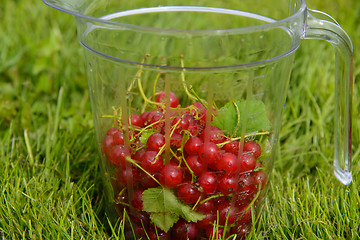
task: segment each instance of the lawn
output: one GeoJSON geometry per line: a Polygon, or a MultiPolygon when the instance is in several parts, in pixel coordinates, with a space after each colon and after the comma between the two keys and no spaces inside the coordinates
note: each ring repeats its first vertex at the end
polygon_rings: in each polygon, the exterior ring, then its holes
{"type": "MultiPolygon", "coordinates": [[[[72,16],[54,10],[46,6],[39,0],[2,0],[0,11],[0,141],[0,238],[5,239],[118,239],[121,235],[121,227],[109,226],[104,209],[101,178],[93,129],[93,125],[82,49],[77,40],[75,22],[72,16]]],[[[357,50],[360,45],[360,1],[354,0],[345,1],[339,0],[330,1],[308,0],[308,7],[324,11],[335,17],[352,39],[354,47],[353,129],[352,142],[353,164],[353,182],[347,186],[341,185],[332,174],[334,103],[334,51],[330,44],[317,40],[302,40],[302,46],[298,51],[283,116],[283,129],[280,139],[281,145],[269,188],[269,196],[265,203],[264,210],[257,229],[251,233],[251,239],[360,239],[360,203],[358,174],[360,170],[360,117],[359,113],[360,105],[360,58],[357,50]]]]}

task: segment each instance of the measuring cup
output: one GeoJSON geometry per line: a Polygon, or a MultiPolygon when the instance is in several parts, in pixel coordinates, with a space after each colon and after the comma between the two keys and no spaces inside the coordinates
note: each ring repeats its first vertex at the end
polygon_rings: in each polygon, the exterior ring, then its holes
{"type": "Polygon", "coordinates": [[[336,69],[335,74],[334,174],[344,184],[349,184],[352,179],[350,166],[351,156],[352,45],[351,40],[335,20],[325,13],[308,9],[304,0],[244,0],[240,1],[180,0],[165,1],[149,0],[135,0],[129,1],[101,0],[97,1],[43,0],[47,5],[75,16],[79,40],[85,51],[89,89],[94,121],[109,209],[108,213],[123,221],[125,239],[217,239],[231,236],[235,239],[244,239],[259,216],[273,162],[282,122],[282,114],[295,54],[300,45],[301,39],[321,39],[330,42],[335,47],[336,69]]]}

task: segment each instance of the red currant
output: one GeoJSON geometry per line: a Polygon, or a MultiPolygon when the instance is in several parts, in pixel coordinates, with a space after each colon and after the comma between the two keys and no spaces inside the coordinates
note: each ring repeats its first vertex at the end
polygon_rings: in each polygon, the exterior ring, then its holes
{"type": "Polygon", "coordinates": [[[210,213],[215,211],[215,204],[213,199],[210,199],[198,205],[197,211],[203,213],[210,213]]]}
{"type": "Polygon", "coordinates": [[[241,165],[241,170],[244,172],[253,171],[255,169],[256,163],[256,159],[253,154],[245,153],[244,153],[240,156],[239,160],[241,165]]]}
{"type": "Polygon", "coordinates": [[[139,115],[135,113],[132,113],[130,119],[131,125],[139,127],[143,127],[142,126],[144,122],[143,118],[139,115]]]}
{"type": "Polygon", "coordinates": [[[150,136],[147,140],[147,143],[146,143],[148,151],[159,151],[161,147],[163,147],[165,144],[165,138],[163,134],[159,133],[155,133],[151,135],[150,136]]]}
{"type": "Polygon", "coordinates": [[[260,170],[260,171],[253,172],[252,174],[254,181],[256,185],[261,186],[261,190],[262,189],[266,186],[267,182],[267,177],[264,172],[260,170]]]}
{"type": "Polygon", "coordinates": [[[181,219],[174,225],[172,232],[172,235],[177,238],[175,239],[182,240],[192,240],[196,239],[198,231],[195,223],[191,222],[186,222],[185,220],[181,219]]]}
{"type": "Polygon", "coordinates": [[[235,206],[231,206],[230,203],[226,202],[226,203],[221,205],[218,207],[219,215],[219,224],[224,225],[225,225],[226,222],[229,225],[233,224],[237,219],[238,218],[239,210],[235,206]]]}
{"type": "Polygon", "coordinates": [[[182,184],[177,187],[177,195],[179,199],[185,203],[189,204],[193,204],[196,203],[200,196],[200,192],[199,191],[195,186],[194,184],[190,183],[184,183],[186,184],[182,184]]]}
{"type": "Polygon", "coordinates": [[[143,208],[143,203],[142,198],[144,190],[145,189],[135,189],[133,195],[133,201],[132,199],[131,204],[134,208],[135,209],[141,211],[143,208]]]}
{"type": "Polygon", "coordinates": [[[222,154],[220,158],[216,163],[217,170],[221,171],[225,171],[226,174],[230,174],[232,175],[238,171],[240,167],[240,163],[238,159],[234,154],[227,152],[226,152],[222,154]]]}
{"type": "Polygon", "coordinates": [[[156,129],[160,129],[164,127],[165,123],[164,118],[165,118],[163,113],[159,111],[155,111],[151,116],[151,118],[149,118],[148,125],[153,124],[152,127],[156,129]]]}
{"type": "Polygon", "coordinates": [[[193,155],[198,154],[198,152],[200,148],[203,144],[203,141],[198,137],[190,137],[190,138],[186,143],[184,146],[185,150],[189,155],[193,155]]]}
{"type": "Polygon", "coordinates": [[[140,181],[141,186],[142,186],[147,189],[148,188],[154,188],[160,185],[152,178],[156,178],[154,179],[159,180],[159,174],[160,173],[156,172],[150,175],[153,177],[150,177],[147,173],[143,172],[141,172],[139,181],[140,181]]]}
{"type": "Polygon", "coordinates": [[[259,144],[253,141],[249,141],[244,143],[243,150],[245,152],[247,152],[252,153],[256,160],[261,154],[261,148],[259,144]]]}
{"type": "Polygon", "coordinates": [[[222,149],[235,155],[236,156],[238,156],[239,148],[239,142],[234,140],[235,141],[232,141],[226,144],[222,147],[222,149]]]}
{"type": "Polygon", "coordinates": [[[237,235],[236,240],[245,240],[246,238],[249,234],[251,229],[250,225],[246,224],[241,224],[243,225],[239,225],[232,228],[231,231],[232,234],[236,234],[237,235]]]}
{"type": "Polygon", "coordinates": [[[205,215],[205,217],[201,220],[196,223],[197,227],[201,229],[206,229],[213,226],[212,224],[213,224],[217,217],[213,212],[208,212],[204,213],[205,215]]]}
{"type": "Polygon", "coordinates": [[[182,139],[182,135],[177,133],[173,133],[170,138],[170,144],[172,147],[176,147],[177,148],[181,147],[182,139]]]}
{"type": "Polygon", "coordinates": [[[247,224],[251,222],[252,220],[252,216],[251,207],[249,206],[243,206],[240,210],[239,219],[237,220],[237,224],[247,224]]]}
{"type": "Polygon", "coordinates": [[[125,158],[126,157],[125,146],[123,145],[115,145],[110,152],[109,157],[108,157],[111,162],[118,166],[124,166],[126,161],[125,158]]]}
{"type": "MultiPolygon", "coordinates": [[[[206,168],[204,164],[200,161],[200,157],[197,155],[191,155],[186,158],[186,162],[191,170],[192,170],[194,175],[198,176],[202,174],[202,173],[206,171],[206,168]]],[[[188,168],[187,171],[189,171],[188,168]]]]}
{"type": "Polygon", "coordinates": [[[113,137],[116,144],[124,144],[124,135],[122,131],[118,131],[112,135],[114,136],[113,137]]]}
{"type": "Polygon", "coordinates": [[[175,188],[177,186],[181,183],[182,183],[183,177],[183,171],[181,167],[175,166],[171,164],[166,164],[160,171],[159,179],[161,184],[165,187],[171,188],[175,188]]]}
{"type": "Polygon", "coordinates": [[[208,140],[208,141],[216,143],[216,144],[224,142],[225,138],[225,136],[223,132],[220,128],[214,126],[210,126],[210,128],[208,132],[206,131],[206,127],[205,129],[200,135],[200,136],[204,142],[206,137],[210,138],[208,140]],[[208,134],[208,136],[205,135],[208,134]]]}
{"type": "Polygon", "coordinates": [[[158,156],[156,151],[146,151],[142,157],[141,164],[141,165],[144,169],[150,173],[154,173],[159,171],[163,166],[163,159],[161,155],[158,156]]]}
{"type": "Polygon", "coordinates": [[[220,150],[216,144],[212,142],[207,142],[209,143],[203,143],[205,144],[201,145],[198,151],[200,158],[203,163],[207,163],[209,167],[214,167],[220,156],[220,150]]]}
{"type": "Polygon", "coordinates": [[[118,128],[114,127],[111,127],[107,132],[106,136],[107,135],[108,136],[112,136],[119,131],[118,128]]]}
{"type": "Polygon", "coordinates": [[[236,177],[232,176],[223,176],[220,180],[218,184],[218,191],[223,194],[226,195],[227,195],[236,191],[237,189],[238,184],[236,180],[236,177]]]}
{"type": "Polygon", "coordinates": [[[102,149],[104,153],[104,154],[108,156],[109,155],[111,150],[116,144],[116,142],[114,140],[113,136],[106,136],[103,140],[102,145],[102,149]]]}
{"type": "Polygon", "coordinates": [[[235,204],[240,207],[247,205],[252,201],[256,194],[256,190],[255,185],[250,185],[252,186],[246,186],[241,188],[241,190],[237,191],[234,196],[235,200],[235,204]]]}
{"type": "MultiPolygon", "coordinates": [[[[179,105],[179,102],[178,98],[175,93],[174,93],[170,91],[170,107],[175,108],[179,105]]],[[[165,102],[167,99],[166,92],[162,91],[164,92],[162,92],[157,96],[156,101],[156,102],[161,103],[165,103],[165,102]]]]}
{"type": "Polygon", "coordinates": [[[215,173],[207,171],[201,174],[198,180],[198,182],[202,188],[204,193],[210,194],[215,192],[217,187],[217,178],[215,173]]]}
{"type": "Polygon", "coordinates": [[[139,179],[140,175],[137,169],[133,167],[123,167],[122,169],[121,167],[117,173],[117,178],[120,184],[120,185],[125,187],[129,185],[131,185],[135,186],[139,183],[139,179]]]}

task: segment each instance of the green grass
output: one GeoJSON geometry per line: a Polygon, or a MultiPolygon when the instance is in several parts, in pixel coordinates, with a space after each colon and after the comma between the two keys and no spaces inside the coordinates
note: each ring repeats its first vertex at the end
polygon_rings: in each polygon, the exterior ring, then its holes
{"type": "MultiPolygon", "coordinates": [[[[0,238],[6,239],[117,239],[121,234],[121,229],[108,227],[108,222],[104,212],[104,201],[91,113],[82,49],[77,41],[75,23],[72,17],[49,8],[40,1],[30,0],[5,0],[1,2],[0,15],[0,126],[0,238]]],[[[281,146],[269,189],[269,193],[257,231],[251,234],[252,239],[360,239],[360,204],[358,175],[360,170],[360,132],[359,97],[360,65],[357,48],[360,42],[360,2],[355,0],[326,2],[318,0],[308,0],[310,8],[320,9],[329,13],[337,19],[353,40],[355,51],[354,61],[353,146],[353,164],[354,182],[348,186],[342,186],[333,176],[331,171],[333,143],[332,127],[334,118],[333,53],[332,46],[322,41],[304,40],[297,56],[284,113],[281,146]]]]}

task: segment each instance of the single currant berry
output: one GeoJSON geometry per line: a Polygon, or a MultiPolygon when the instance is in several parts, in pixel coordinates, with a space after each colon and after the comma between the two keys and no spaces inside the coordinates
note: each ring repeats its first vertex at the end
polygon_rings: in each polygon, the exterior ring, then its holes
{"type": "MultiPolygon", "coordinates": [[[[170,95],[169,97],[170,103],[170,107],[175,108],[179,105],[179,100],[175,93],[174,93],[170,91],[170,95]]],[[[156,102],[161,103],[165,103],[167,99],[166,92],[164,91],[162,92],[160,92],[156,99],[156,102]]]]}
{"type": "Polygon", "coordinates": [[[253,154],[245,153],[244,153],[239,157],[239,161],[241,166],[241,171],[244,172],[253,171],[255,169],[256,163],[256,159],[253,154]]]}
{"type": "Polygon", "coordinates": [[[240,170],[240,162],[237,157],[233,154],[228,152],[226,152],[221,155],[219,160],[216,163],[217,170],[222,171],[223,171],[227,174],[228,174],[232,175],[240,170]]]}
{"type": "Polygon", "coordinates": [[[117,173],[117,179],[120,185],[124,187],[129,186],[134,186],[138,185],[139,181],[140,173],[139,175],[138,169],[135,169],[137,168],[130,166],[132,167],[126,167],[120,168],[118,172],[117,173]]]}
{"type": "Polygon", "coordinates": [[[149,224],[150,226],[151,221],[148,213],[144,211],[129,211],[128,209],[127,214],[129,215],[132,222],[133,223],[139,225],[143,225],[147,227],[149,224]]]}
{"type": "Polygon", "coordinates": [[[241,212],[238,214],[238,218],[236,222],[236,223],[241,225],[242,224],[247,224],[251,222],[252,222],[252,216],[251,207],[249,206],[243,206],[239,211],[241,212]]]}
{"type": "Polygon", "coordinates": [[[190,124],[191,124],[195,121],[192,115],[186,113],[180,116],[175,117],[173,121],[173,125],[176,125],[175,131],[176,133],[180,133],[184,130],[188,130],[190,124]]]}
{"type": "Polygon", "coordinates": [[[166,164],[160,171],[159,179],[162,186],[170,188],[174,188],[180,184],[182,183],[183,177],[183,171],[181,167],[175,166],[171,164],[166,164]]]}
{"type": "Polygon", "coordinates": [[[108,155],[109,160],[117,166],[124,166],[126,161],[125,159],[126,155],[126,150],[124,145],[115,145],[110,152],[109,157],[108,155]]]}
{"type": "Polygon", "coordinates": [[[197,208],[197,211],[203,213],[210,213],[215,211],[215,204],[213,199],[210,199],[204,202],[199,204],[197,208]]]}
{"type": "Polygon", "coordinates": [[[201,161],[209,167],[214,167],[220,156],[220,150],[216,144],[212,142],[207,142],[209,143],[203,143],[205,144],[201,145],[198,151],[200,158],[201,161]]]}
{"type": "MultiPolygon", "coordinates": [[[[199,156],[197,155],[191,155],[186,158],[186,162],[189,167],[192,171],[194,175],[198,176],[200,175],[207,170],[206,166],[202,163],[199,156]]],[[[190,171],[188,170],[190,169],[186,168],[187,171],[190,171]]]]}
{"type": "Polygon", "coordinates": [[[195,223],[191,222],[186,222],[185,220],[181,219],[174,225],[174,226],[172,230],[172,235],[175,240],[175,238],[178,240],[192,240],[196,239],[198,231],[195,223]]]}
{"type": "Polygon", "coordinates": [[[195,186],[193,183],[184,183],[186,184],[182,184],[177,187],[177,195],[179,199],[185,203],[189,204],[193,204],[196,203],[199,198],[201,193],[199,191],[195,186]]]}
{"type": "Polygon", "coordinates": [[[209,194],[211,194],[215,192],[217,187],[217,177],[215,173],[208,171],[201,174],[198,180],[198,182],[202,188],[203,192],[209,194]]]}
{"type": "Polygon", "coordinates": [[[204,122],[206,122],[206,117],[207,111],[203,104],[200,102],[196,102],[192,104],[196,109],[197,110],[191,109],[190,113],[199,119],[204,122]]]}
{"type": "Polygon", "coordinates": [[[132,155],[132,157],[134,160],[141,161],[142,159],[142,157],[146,151],[145,149],[141,149],[137,151],[136,150],[135,154],[132,155]]]}
{"type": "Polygon", "coordinates": [[[150,173],[154,173],[159,171],[163,166],[163,159],[161,155],[158,155],[158,152],[154,151],[146,151],[142,157],[141,164],[141,165],[144,169],[150,173]]]}
{"type": "Polygon", "coordinates": [[[216,221],[217,215],[212,212],[208,212],[204,213],[205,215],[205,217],[201,220],[196,223],[196,226],[200,229],[206,229],[212,226],[213,226],[214,221],[216,221]]]}
{"type": "Polygon", "coordinates": [[[145,127],[149,125],[149,122],[155,112],[156,111],[147,111],[143,112],[140,116],[142,120],[143,124],[142,123],[142,127],[145,127]]]}
{"type": "Polygon", "coordinates": [[[239,216],[239,210],[237,207],[233,206],[231,206],[229,202],[226,202],[226,203],[219,206],[218,208],[219,220],[219,224],[222,225],[228,224],[229,225],[234,224],[237,219],[239,216]]]}
{"type": "Polygon", "coordinates": [[[151,117],[148,122],[148,125],[152,125],[153,128],[158,129],[162,129],[164,127],[165,123],[165,117],[163,113],[159,111],[155,111],[151,116],[151,117]]]}
{"type": "Polygon", "coordinates": [[[145,189],[135,189],[133,193],[133,198],[131,202],[132,207],[137,210],[141,211],[143,208],[143,203],[142,198],[144,190],[145,189]]]}
{"type": "Polygon", "coordinates": [[[115,143],[113,136],[106,136],[103,140],[102,144],[102,148],[103,152],[105,155],[109,156],[111,149],[116,145],[116,141],[115,143]]]}
{"type": "Polygon", "coordinates": [[[218,189],[219,192],[225,195],[236,192],[238,184],[235,176],[224,176],[220,178],[217,189],[218,189]]]}
{"type": "Polygon", "coordinates": [[[178,133],[173,133],[170,138],[170,145],[173,147],[177,148],[181,147],[182,139],[182,135],[178,133]]]}
{"type": "Polygon", "coordinates": [[[251,185],[251,186],[242,187],[241,190],[237,191],[234,196],[236,206],[241,207],[249,205],[256,195],[256,189],[255,185],[251,185]]]}
{"type": "Polygon", "coordinates": [[[235,155],[236,156],[238,156],[239,148],[239,142],[235,140],[233,141],[232,141],[226,144],[222,147],[222,149],[235,155]]]}
{"type": "Polygon", "coordinates": [[[249,235],[251,230],[251,226],[248,224],[241,224],[243,225],[238,225],[232,228],[231,229],[231,234],[235,234],[237,235],[236,240],[245,240],[248,235],[249,235]]]}
{"type": "Polygon", "coordinates": [[[240,187],[239,191],[241,191],[242,188],[245,187],[251,186],[256,187],[254,179],[252,174],[250,173],[244,173],[239,176],[239,189],[240,187]]]}
{"type": "Polygon", "coordinates": [[[260,155],[261,157],[261,148],[259,144],[253,141],[249,141],[244,143],[243,150],[244,152],[248,152],[252,154],[255,158],[256,160],[260,155]]]}
{"type": "Polygon", "coordinates": [[[189,139],[184,146],[186,152],[190,155],[197,155],[200,148],[203,144],[203,141],[198,137],[190,137],[189,139]]]}
{"type": "Polygon", "coordinates": [[[119,131],[119,129],[115,127],[111,127],[107,132],[106,136],[107,135],[108,136],[112,136],[119,131]]]}
{"type": "Polygon", "coordinates": [[[155,133],[151,135],[150,136],[147,140],[147,143],[146,143],[148,151],[159,151],[161,147],[163,147],[165,144],[165,138],[163,134],[159,133],[155,133]]]}
{"type": "Polygon", "coordinates": [[[117,132],[113,134],[113,137],[116,144],[124,144],[124,133],[121,131],[117,131],[117,132]]]}
{"type": "Polygon", "coordinates": [[[266,186],[267,182],[267,178],[266,174],[263,171],[259,170],[261,171],[256,171],[251,173],[252,176],[256,185],[261,189],[262,189],[266,186]]]}
{"type": "Polygon", "coordinates": [[[157,180],[159,180],[159,174],[160,173],[156,172],[150,175],[153,177],[150,177],[147,173],[143,172],[141,172],[139,181],[142,187],[146,188],[154,188],[159,186],[158,182],[155,181],[154,178],[157,180]]]}
{"type": "Polygon", "coordinates": [[[131,125],[139,127],[143,127],[142,126],[144,122],[143,118],[139,115],[135,113],[132,113],[130,117],[130,121],[131,125]]]}
{"type": "Polygon", "coordinates": [[[200,135],[201,139],[204,141],[206,141],[206,137],[208,137],[208,141],[216,143],[216,144],[224,142],[225,138],[225,136],[222,130],[219,128],[215,126],[210,126],[210,127],[209,131],[205,131],[208,130],[205,128],[200,135]]]}

